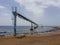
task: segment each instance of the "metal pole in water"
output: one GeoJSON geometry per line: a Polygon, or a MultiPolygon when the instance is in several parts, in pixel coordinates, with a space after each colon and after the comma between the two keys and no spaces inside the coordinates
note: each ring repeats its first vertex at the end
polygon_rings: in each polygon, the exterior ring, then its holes
{"type": "Polygon", "coordinates": [[[14,36],[16,36],[16,14],[14,17],[14,36]]]}
{"type": "Polygon", "coordinates": [[[12,12],[14,16],[14,36],[16,36],[16,24],[17,12],[17,7],[15,7],[14,10],[12,8],[12,12]]]}
{"type": "Polygon", "coordinates": [[[30,30],[32,35],[33,33],[33,24],[31,22],[31,29],[30,30]]]}
{"type": "Polygon", "coordinates": [[[17,19],[16,15],[17,17],[16,11],[17,13],[17,7],[15,7],[15,11],[14,20],[14,36],[16,36],[16,17],[17,19]]]}

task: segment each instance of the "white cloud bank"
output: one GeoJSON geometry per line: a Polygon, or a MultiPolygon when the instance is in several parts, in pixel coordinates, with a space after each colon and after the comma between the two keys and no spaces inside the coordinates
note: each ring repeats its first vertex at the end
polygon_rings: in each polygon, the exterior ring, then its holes
{"type": "Polygon", "coordinates": [[[48,8],[47,7],[52,5],[53,6],[60,7],[60,0],[14,0],[20,4],[21,4],[29,11],[34,13],[32,14],[38,15],[36,16],[40,15],[40,17],[43,13],[44,12],[44,8],[48,8]]]}
{"type": "Polygon", "coordinates": [[[27,11],[28,9],[28,11],[33,13],[35,18],[33,18],[37,21],[35,22],[39,22],[40,24],[39,20],[41,16],[44,16],[44,9],[50,7],[48,6],[52,6],[59,7],[60,9],[60,0],[15,0],[16,2],[24,6],[27,11]],[[37,18],[38,20],[35,19],[37,18]]]}
{"type": "Polygon", "coordinates": [[[0,5],[0,9],[6,8],[5,7],[0,5]]]}

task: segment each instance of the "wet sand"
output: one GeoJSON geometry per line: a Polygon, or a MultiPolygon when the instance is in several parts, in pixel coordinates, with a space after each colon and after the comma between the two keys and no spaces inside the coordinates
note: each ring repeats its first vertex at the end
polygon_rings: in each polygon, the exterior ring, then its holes
{"type": "Polygon", "coordinates": [[[44,34],[47,36],[39,35],[28,35],[24,36],[20,37],[22,36],[12,37],[0,37],[0,45],[60,45],[60,34],[55,34],[51,35],[47,34],[49,35],[44,34]]]}

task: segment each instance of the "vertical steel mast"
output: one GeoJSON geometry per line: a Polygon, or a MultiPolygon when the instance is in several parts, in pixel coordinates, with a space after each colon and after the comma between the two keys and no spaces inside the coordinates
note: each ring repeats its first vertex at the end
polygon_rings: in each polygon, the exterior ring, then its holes
{"type": "Polygon", "coordinates": [[[31,29],[30,27],[31,34],[33,34],[34,26],[33,28],[33,23],[31,23],[31,29]]]}
{"type": "Polygon", "coordinates": [[[14,17],[14,36],[16,36],[16,24],[17,12],[17,8],[16,6],[12,12],[14,17]]]}

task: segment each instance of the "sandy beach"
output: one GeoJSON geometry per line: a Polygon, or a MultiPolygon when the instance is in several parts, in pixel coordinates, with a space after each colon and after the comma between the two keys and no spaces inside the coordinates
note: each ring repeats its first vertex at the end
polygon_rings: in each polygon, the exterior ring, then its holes
{"type": "Polygon", "coordinates": [[[44,35],[29,35],[23,36],[11,37],[12,36],[8,37],[0,37],[0,45],[60,45],[60,33],[58,33],[59,31],[56,32],[52,35],[50,32],[47,36],[46,34],[44,35]],[[50,34],[51,34],[51,35],[50,36],[50,34]]]}

